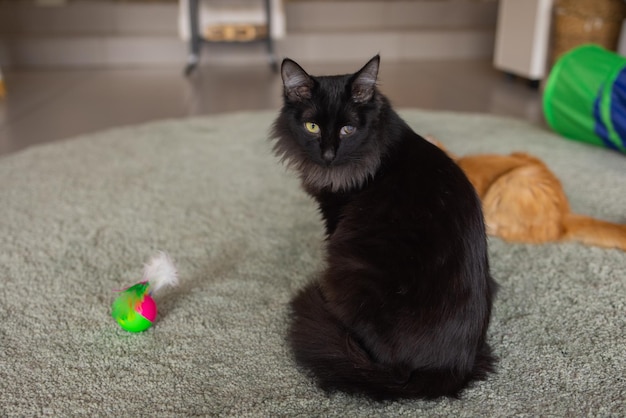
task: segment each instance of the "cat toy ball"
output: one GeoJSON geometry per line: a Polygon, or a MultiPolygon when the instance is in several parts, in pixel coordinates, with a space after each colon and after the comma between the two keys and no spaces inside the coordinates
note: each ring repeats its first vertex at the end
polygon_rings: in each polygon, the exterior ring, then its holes
{"type": "Polygon", "coordinates": [[[123,329],[130,332],[139,332],[144,331],[150,327],[156,319],[157,313],[157,306],[151,295],[166,286],[174,286],[178,284],[178,278],[177,271],[169,256],[166,253],[162,252],[153,258],[144,266],[143,277],[142,281],[121,291],[112,304],[112,316],[123,329]]]}

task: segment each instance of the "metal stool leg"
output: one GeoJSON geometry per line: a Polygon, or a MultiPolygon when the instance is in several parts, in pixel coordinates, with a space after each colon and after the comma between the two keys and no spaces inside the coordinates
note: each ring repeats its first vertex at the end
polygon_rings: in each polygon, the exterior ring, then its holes
{"type": "Polygon", "coordinates": [[[201,40],[199,32],[199,0],[188,0],[188,13],[190,34],[189,47],[189,54],[186,68],[185,69],[185,74],[188,75],[194,70],[199,62],[200,54],[201,40]]]}
{"type": "Polygon", "coordinates": [[[265,0],[266,22],[267,31],[266,44],[269,60],[270,66],[274,72],[278,72],[278,65],[274,49],[274,43],[272,35],[272,15],[271,0],[265,0]]]}

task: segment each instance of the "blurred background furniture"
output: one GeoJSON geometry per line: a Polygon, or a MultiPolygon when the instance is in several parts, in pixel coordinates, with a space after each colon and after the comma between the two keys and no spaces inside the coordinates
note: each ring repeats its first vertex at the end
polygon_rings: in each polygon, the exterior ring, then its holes
{"type": "Polygon", "coordinates": [[[494,58],[494,67],[509,74],[525,77],[536,85],[546,74],[552,12],[553,0],[501,0],[499,5],[494,58]]]}
{"type": "Polygon", "coordinates": [[[611,51],[616,51],[623,22],[626,17],[626,2],[622,0],[555,0],[552,43],[550,58],[550,64],[554,64],[558,58],[566,52],[582,44],[591,43],[597,44],[611,51]]]}
{"type": "Polygon", "coordinates": [[[273,0],[261,0],[263,9],[262,22],[255,18],[255,9],[239,4],[239,7],[227,6],[221,9],[217,7],[203,9],[203,3],[209,3],[198,0],[181,0],[181,13],[187,12],[187,18],[180,22],[187,27],[183,32],[189,43],[189,54],[185,71],[188,76],[196,67],[200,60],[200,55],[202,51],[202,44],[206,42],[217,43],[242,43],[261,42],[265,44],[269,63],[273,70],[277,71],[277,59],[275,55],[274,40],[272,28],[272,21],[274,17],[272,6],[273,0]],[[202,18],[208,23],[203,25],[202,18]]]}
{"type": "MultiPolygon", "coordinates": [[[[511,75],[524,77],[529,80],[533,86],[537,87],[540,81],[546,78],[550,69],[561,55],[578,46],[589,43],[597,44],[611,51],[617,51],[621,32],[626,13],[626,2],[622,0],[500,0],[496,30],[495,49],[493,59],[494,67],[511,75]]],[[[626,40],[620,49],[626,50],[626,40]]]]}

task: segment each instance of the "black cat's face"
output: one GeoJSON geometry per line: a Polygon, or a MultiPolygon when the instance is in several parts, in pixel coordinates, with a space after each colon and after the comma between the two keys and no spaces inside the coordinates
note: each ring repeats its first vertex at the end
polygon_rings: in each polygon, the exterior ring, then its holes
{"type": "Polygon", "coordinates": [[[275,152],[289,165],[297,169],[306,185],[317,189],[328,188],[334,191],[357,187],[376,171],[380,162],[380,153],[372,131],[372,123],[378,119],[378,93],[376,89],[376,81],[380,57],[376,56],[356,73],[347,75],[314,77],[309,75],[295,62],[288,59],[284,60],[281,69],[284,87],[284,106],[274,126],[273,136],[278,140],[274,148],[275,152]]]}

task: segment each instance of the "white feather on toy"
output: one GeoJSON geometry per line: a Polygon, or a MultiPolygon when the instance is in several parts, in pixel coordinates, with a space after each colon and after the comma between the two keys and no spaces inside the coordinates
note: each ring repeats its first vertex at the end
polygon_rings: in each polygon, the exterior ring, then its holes
{"type": "Polygon", "coordinates": [[[151,292],[155,292],[166,286],[176,286],[178,283],[178,274],[177,270],[168,254],[164,252],[160,252],[157,256],[153,257],[144,267],[143,276],[143,280],[149,282],[151,292]]]}

